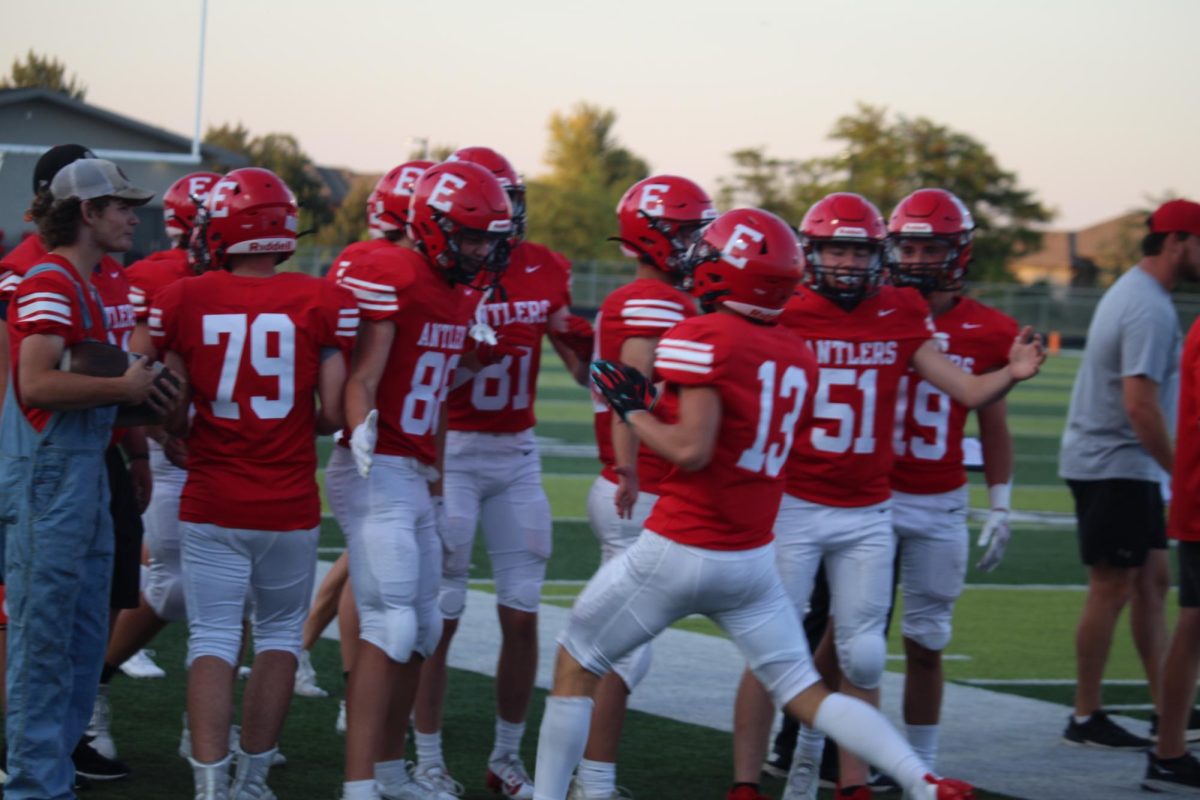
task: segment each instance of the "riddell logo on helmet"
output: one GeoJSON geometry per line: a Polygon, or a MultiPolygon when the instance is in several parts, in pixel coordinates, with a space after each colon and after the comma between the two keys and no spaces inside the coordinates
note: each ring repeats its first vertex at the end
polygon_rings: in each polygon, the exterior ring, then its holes
{"type": "Polygon", "coordinates": [[[294,245],[291,240],[276,240],[269,240],[253,241],[248,244],[248,252],[254,253],[259,252],[270,252],[289,251],[293,249],[294,245]]]}

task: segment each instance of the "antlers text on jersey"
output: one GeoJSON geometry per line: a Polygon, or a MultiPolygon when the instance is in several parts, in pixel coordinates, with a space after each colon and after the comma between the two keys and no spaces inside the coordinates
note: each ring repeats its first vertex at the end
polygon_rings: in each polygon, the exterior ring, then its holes
{"type": "Polygon", "coordinates": [[[551,301],[547,299],[539,300],[513,301],[484,304],[483,308],[486,322],[494,328],[499,328],[507,324],[515,322],[533,324],[545,324],[548,318],[551,301]]]}
{"type": "Polygon", "coordinates": [[[458,350],[463,349],[466,338],[467,326],[447,323],[425,322],[416,346],[421,347],[458,350]]]}
{"type": "Polygon", "coordinates": [[[853,342],[837,340],[825,340],[809,340],[808,344],[820,365],[872,366],[896,364],[900,353],[898,343],[894,341],[853,342]]]}

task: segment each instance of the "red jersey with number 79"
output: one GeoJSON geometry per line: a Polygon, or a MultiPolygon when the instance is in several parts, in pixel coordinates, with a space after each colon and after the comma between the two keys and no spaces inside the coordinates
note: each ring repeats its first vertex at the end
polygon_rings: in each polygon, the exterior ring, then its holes
{"type": "Polygon", "coordinates": [[[660,497],[645,524],[646,528],[682,544],[716,550],[739,550],[762,546],[773,539],[772,530],[784,489],[784,470],[794,437],[805,431],[817,366],[811,354],[794,334],[780,326],[763,326],[736,314],[718,312],[690,319],[668,330],[656,345],[655,370],[666,382],[666,392],[677,395],[686,387],[711,387],[720,395],[721,416],[713,458],[705,468],[691,473],[674,467],[659,484],[660,497]]]}
{"type": "Polygon", "coordinates": [[[393,342],[376,392],[375,405],[379,412],[376,454],[412,457],[432,466],[436,460],[436,436],[440,414],[448,389],[448,381],[459,360],[466,341],[469,323],[480,298],[478,292],[453,285],[419,253],[405,248],[394,247],[373,252],[366,258],[350,264],[339,282],[353,293],[366,323],[389,322],[395,326],[393,342]]]}
{"type": "Polygon", "coordinates": [[[347,352],[354,344],[359,317],[353,296],[333,283],[298,273],[281,273],[268,277],[250,277],[215,271],[173,283],[159,293],[149,314],[150,333],[160,353],[177,352],[186,366],[195,412],[188,437],[188,474],[180,505],[180,519],[232,528],[280,531],[312,528],[320,522],[320,502],[316,484],[315,397],[321,361],[329,348],[347,352]]]}

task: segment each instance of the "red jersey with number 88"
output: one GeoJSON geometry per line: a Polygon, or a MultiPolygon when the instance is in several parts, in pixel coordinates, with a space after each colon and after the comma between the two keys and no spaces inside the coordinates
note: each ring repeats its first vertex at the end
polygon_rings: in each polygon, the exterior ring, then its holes
{"type": "MultiPolygon", "coordinates": [[[[962,442],[968,409],[923,379],[911,369],[901,378],[897,396],[895,437],[893,441],[895,460],[891,477],[891,487],[898,491],[914,494],[934,494],[947,492],[962,486],[967,479],[963,461],[962,442]]],[[[1011,317],[964,296],[950,309],[933,320],[937,338],[945,355],[966,372],[977,375],[1001,368],[1008,363],[1008,353],[1020,328],[1011,317]]]]}
{"type": "Polygon", "coordinates": [[[352,295],[332,283],[298,273],[281,273],[267,277],[250,277],[215,271],[173,283],[160,291],[149,314],[150,333],[160,352],[174,351],[186,364],[195,412],[188,437],[188,474],[180,505],[180,519],[232,528],[279,531],[313,528],[320,522],[320,503],[315,478],[315,396],[323,349],[350,350],[357,332],[358,314],[352,295]]]}
{"type": "MultiPolygon", "coordinates": [[[[539,344],[525,350],[520,357],[506,356],[498,362],[484,367],[469,381],[450,393],[448,419],[451,430],[511,433],[527,430],[535,425],[536,384],[540,366],[541,348],[539,344]]],[[[500,285],[503,291],[495,290],[483,305],[484,321],[497,331],[511,322],[531,323],[542,336],[548,332],[552,318],[566,314],[570,304],[569,284],[571,267],[565,257],[541,245],[523,242],[513,249],[509,264],[501,278],[500,285]]]]}
{"type": "Polygon", "coordinates": [[[795,437],[806,430],[816,372],[815,360],[802,342],[784,327],[759,325],[733,313],[713,313],[687,320],[666,332],[656,347],[655,370],[667,383],[666,391],[677,395],[682,387],[712,387],[721,397],[721,421],[711,462],[701,470],[689,472],[673,467],[660,484],[660,496],[644,527],[683,544],[715,550],[751,549],[769,543],[784,488],[784,469],[795,437]]]}
{"type": "Polygon", "coordinates": [[[824,296],[802,287],[786,306],[780,321],[807,342],[819,366],[813,401],[811,430],[796,438],[787,470],[787,493],[811,502],[838,507],[859,507],[881,503],[890,497],[889,476],[893,461],[892,443],[898,385],[917,349],[934,335],[927,304],[915,289],[886,286],[848,312],[824,296]]]}
{"type": "Polygon", "coordinates": [[[469,323],[480,294],[449,283],[419,252],[397,247],[376,251],[348,266],[339,283],[354,292],[364,322],[393,322],[395,331],[388,359],[376,391],[375,405],[379,413],[376,453],[415,458],[428,465],[436,462],[435,436],[450,377],[459,360],[466,341],[469,323]]]}

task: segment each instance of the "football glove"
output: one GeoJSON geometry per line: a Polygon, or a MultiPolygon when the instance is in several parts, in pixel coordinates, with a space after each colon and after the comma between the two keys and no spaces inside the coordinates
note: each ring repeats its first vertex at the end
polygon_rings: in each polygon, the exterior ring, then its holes
{"type": "Polygon", "coordinates": [[[630,412],[641,410],[648,411],[652,409],[657,399],[656,391],[648,379],[636,369],[621,363],[604,360],[597,360],[591,364],[590,372],[593,384],[624,422],[630,412]]]}
{"type": "Polygon", "coordinates": [[[555,334],[556,338],[569,348],[581,361],[590,362],[593,353],[595,332],[592,325],[586,318],[572,314],[566,317],[565,329],[555,334]]]}
{"type": "Polygon", "coordinates": [[[540,333],[536,327],[528,323],[513,322],[506,325],[497,330],[495,335],[496,343],[480,342],[477,347],[477,352],[480,363],[486,365],[494,364],[500,361],[506,356],[518,357],[524,354],[525,350],[536,346],[540,338],[540,333]]]}
{"type": "Polygon", "coordinates": [[[989,572],[998,567],[1002,560],[1011,536],[1009,524],[1009,516],[1010,512],[1006,509],[991,509],[977,541],[978,546],[987,548],[977,564],[977,569],[982,572],[989,572]]]}
{"type": "Polygon", "coordinates": [[[350,448],[358,471],[361,477],[367,478],[371,469],[373,458],[373,454],[377,439],[377,427],[378,413],[377,409],[372,409],[362,423],[355,427],[350,438],[350,448]]]}

